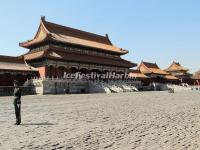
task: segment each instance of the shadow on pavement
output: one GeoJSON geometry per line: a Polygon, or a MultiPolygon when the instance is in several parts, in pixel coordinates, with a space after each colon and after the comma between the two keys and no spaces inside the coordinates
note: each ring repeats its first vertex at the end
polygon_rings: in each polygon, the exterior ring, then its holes
{"type": "Polygon", "coordinates": [[[58,125],[54,123],[43,122],[41,123],[23,123],[19,125],[39,125],[43,126],[48,125],[58,125]]]}

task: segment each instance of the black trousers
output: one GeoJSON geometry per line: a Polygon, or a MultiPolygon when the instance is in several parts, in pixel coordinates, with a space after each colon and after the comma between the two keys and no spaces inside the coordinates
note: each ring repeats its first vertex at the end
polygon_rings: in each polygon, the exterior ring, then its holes
{"type": "Polygon", "coordinates": [[[20,124],[21,122],[21,103],[14,103],[15,112],[16,118],[16,124],[20,124]]]}

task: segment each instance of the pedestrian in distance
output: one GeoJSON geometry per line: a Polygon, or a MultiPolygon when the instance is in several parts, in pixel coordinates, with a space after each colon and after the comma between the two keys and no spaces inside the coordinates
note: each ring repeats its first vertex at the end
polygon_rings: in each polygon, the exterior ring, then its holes
{"type": "Polygon", "coordinates": [[[21,89],[19,85],[19,82],[15,80],[14,81],[14,94],[13,92],[14,96],[14,103],[13,101],[15,111],[16,121],[15,125],[20,125],[21,123],[21,89]]]}

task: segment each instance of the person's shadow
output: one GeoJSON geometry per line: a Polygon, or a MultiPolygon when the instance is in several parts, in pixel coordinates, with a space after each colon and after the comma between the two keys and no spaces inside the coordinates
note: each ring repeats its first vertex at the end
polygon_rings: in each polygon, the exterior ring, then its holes
{"type": "Polygon", "coordinates": [[[42,123],[23,123],[20,125],[25,125],[23,126],[30,125],[36,125],[45,126],[54,125],[58,125],[54,123],[44,122],[40,122],[42,123]]]}

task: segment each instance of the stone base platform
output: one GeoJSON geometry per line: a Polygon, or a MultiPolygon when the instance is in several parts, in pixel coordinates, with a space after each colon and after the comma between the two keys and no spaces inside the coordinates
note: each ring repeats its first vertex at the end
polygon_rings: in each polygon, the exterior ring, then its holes
{"type": "Polygon", "coordinates": [[[35,94],[39,94],[43,95],[48,94],[58,94],[75,93],[88,93],[89,87],[88,81],[80,80],[74,80],[56,79],[31,79],[33,80],[29,80],[26,84],[33,86],[33,91],[34,89],[35,94]]]}

